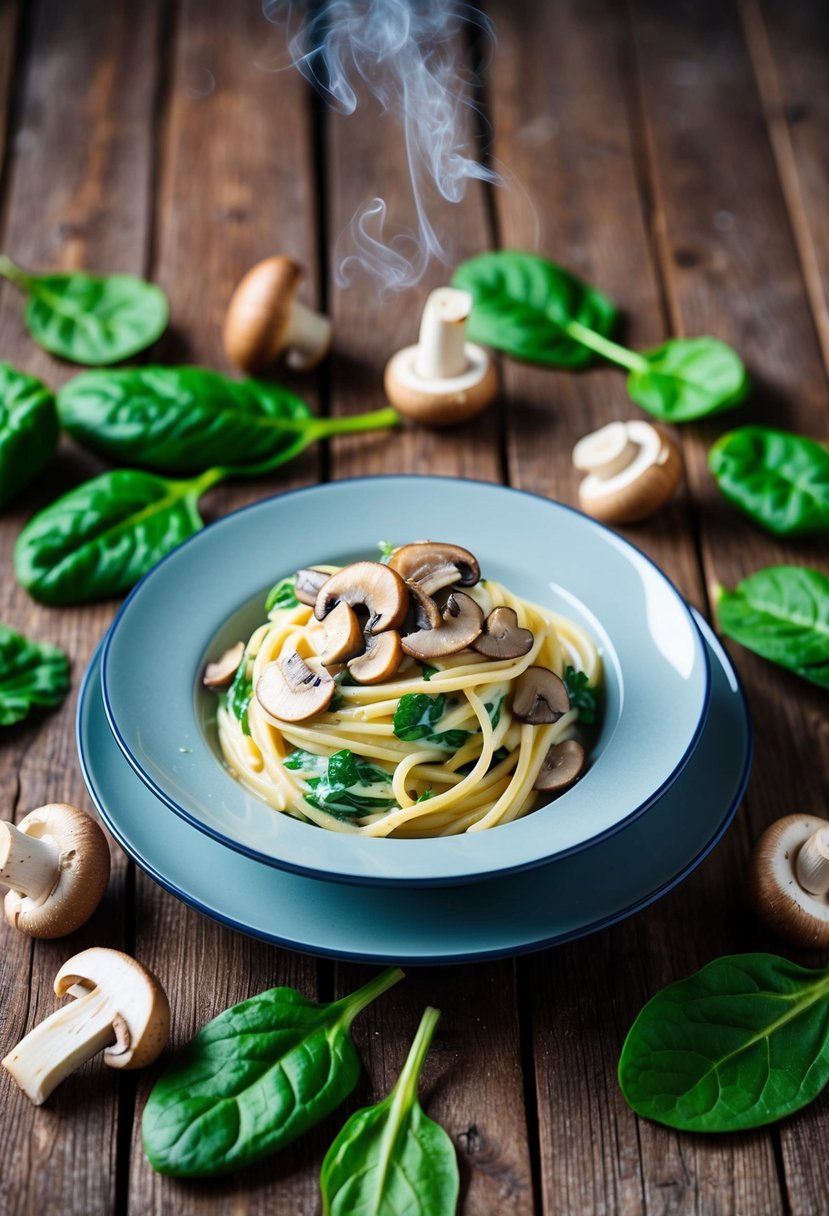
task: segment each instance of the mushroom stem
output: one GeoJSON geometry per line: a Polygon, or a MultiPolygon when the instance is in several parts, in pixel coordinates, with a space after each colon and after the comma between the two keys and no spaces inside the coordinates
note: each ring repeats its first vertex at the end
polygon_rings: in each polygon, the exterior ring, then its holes
{"type": "Polygon", "coordinates": [[[803,889],[816,896],[829,896],[829,829],[822,829],[814,833],[802,846],[797,855],[795,870],[797,880],[803,889]]]}
{"type": "Polygon", "coordinates": [[[57,882],[60,872],[60,850],[53,838],[30,835],[22,831],[10,822],[4,821],[0,823],[0,881],[15,891],[36,901],[49,894],[57,882]]]}
{"type": "Polygon", "coordinates": [[[324,357],[330,347],[332,334],[332,324],[328,317],[309,308],[295,299],[283,342],[287,352],[286,360],[289,366],[302,370],[314,366],[324,357]]]}
{"type": "Polygon", "coordinates": [[[614,477],[632,464],[639,451],[639,445],[632,440],[624,422],[616,421],[605,426],[580,440],[575,446],[572,457],[574,466],[581,471],[591,473],[603,481],[614,477]]]}
{"type": "Polygon", "coordinates": [[[415,366],[416,373],[425,380],[437,380],[461,375],[467,370],[468,364],[465,348],[467,324],[472,305],[472,297],[468,292],[449,287],[443,287],[432,292],[427,299],[422,315],[415,366]]]}
{"type": "Polygon", "coordinates": [[[32,1030],[2,1061],[2,1065],[35,1105],[41,1105],[61,1082],[90,1058],[117,1041],[114,1025],[119,1016],[111,995],[96,987],[59,1009],[32,1030]]]}

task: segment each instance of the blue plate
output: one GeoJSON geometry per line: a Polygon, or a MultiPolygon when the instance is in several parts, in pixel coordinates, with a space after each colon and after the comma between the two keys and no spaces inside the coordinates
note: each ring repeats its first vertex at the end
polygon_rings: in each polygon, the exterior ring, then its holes
{"type": "Polygon", "coordinates": [[[667,578],[645,556],[610,530],[562,504],[489,484],[450,479],[396,476],[333,483],[279,495],[222,519],[181,546],[151,572],[125,601],[105,644],[102,665],[105,708],[114,736],[131,766],[157,797],[200,831],[259,861],[313,877],[363,884],[448,885],[531,868],[599,841],[645,811],[679,774],[695,747],[709,706],[710,676],[706,650],[687,606],[667,578]],[[205,663],[263,621],[265,592],[275,580],[306,565],[375,556],[381,535],[396,544],[424,537],[461,543],[478,556],[484,573],[525,597],[582,621],[601,645],[605,671],[603,721],[587,773],[571,791],[522,820],[485,832],[432,840],[388,840],[329,833],[275,811],[239,785],[223,767],[212,722],[217,700],[199,682],[205,663]]]}
{"type": "Polygon", "coordinates": [[[564,942],[610,925],[654,902],[687,876],[720,840],[742,797],[750,769],[752,734],[746,704],[736,674],[709,627],[700,619],[712,665],[713,681],[709,719],[693,757],[672,787],[643,814],[603,842],[526,874],[498,878],[460,888],[414,890],[322,882],[279,871],[229,849],[172,814],[138,778],[117,747],[105,717],[100,684],[100,651],[93,659],[81,690],[77,724],[78,749],[85,781],[102,818],[122,847],[156,882],[193,907],[241,932],[305,953],[379,963],[448,963],[513,955],[564,942]]]}

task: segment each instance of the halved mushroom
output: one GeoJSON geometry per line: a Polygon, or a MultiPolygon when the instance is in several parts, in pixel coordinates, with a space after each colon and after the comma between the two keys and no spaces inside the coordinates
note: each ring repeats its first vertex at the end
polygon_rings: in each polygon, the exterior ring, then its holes
{"type": "Polygon", "coordinates": [[[40,1106],[62,1080],[103,1049],[106,1066],[132,1070],[152,1063],[162,1051],[169,1035],[170,1011],[166,995],[155,975],[133,958],[117,950],[93,947],[69,959],[60,969],[53,984],[56,995],[76,997],[35,1027],[1,1062],[32,1102],[40,1106]]]}
{"type": "Polygon", "coordinates": [[[829,822],[814,815],[788,815],[774,823],[761,835],[752,855],[750,877],[754,906],[765,922],[781,936],[800,945],[824,948],[829,945],[829,822]]]}
{"type": "Polygon", "coordinates": [[[424,592],[417,582],[407,582],[410,599],[410,612],[406,624],[412,626],[406,631],[411,632],[439,628],[442,621],[441,611],[433,597],[424,592]]]}
{"type": "Polygon", "coordinates": [[[295,595],[299,602],[311,607],[315,605],[319,592],[326,581],[331,577],[329,573],[311,568],[304,568],[296,572],[295,579],[295,595]]]}
{"type": "Polygon", "coordinates": [[[540,666],[531,666],[520,675],[516,682],[512,708],[513,715],[521,721],[531,724],[547,724],[557,722],[570,708],[570,702],[566,687],[560,677],[548,669],[540,666]]]}
{"type": "Polygon", "coordinates": [[[417,583],[427,595],[433,595],[444,587],[456,585],[466,587],[475,585],[480,580],[480,568],[477,560],[468,550],[457,545],[438,542],[415,542],[396,549],[389,559],[388,565],[408,581],[417,583]]]}
{"type": "Polygon", "coordinates": [[[345,601],[341,601],[325,619],[319,627],[317,651],[319,658],[325,666],[344,661],[358,654],[364,647],[363,633],[357,615],[345,601]]]}
{"type": "Polygon", "coordinates": [[[628,422],[613,422],[580,440],[573,450],[573,466],[587,473],[579,488],[579,504],[585,512],[605,523],[629,523],[643,520],[661,507],[674,493],[682,474],[682,461],[677,446],[669,436],[647,422],[635,420],[628,422]]]}
{"type": "Polygon", "coordinates": [[[405,636],[402,640],[402,646],[405,653],[417,659],[426,660],[444,657],[458,652],[470,646],[480,634],[483,626],[483,612],[477,603],[470,597],[461,592],[451,591],[445,599],[441,612],[441,623],[439,627],[416,631],[405,636]]]}
{"type": "Polygon", "coordinates": [[[256,684],[255,695],[263,709],[274,718],[288,722],[300,722],[312,717],[326,709],[332,700],[335,689],[335,682],[327,673],[319,674],[312,670],[297,653],[293,652],[268,664],[264,669],[256,684]]]}
{"type": "Polygon", "coordinates": [[[400,634],[395,630],[388,630],[378,635],[367,635],[365,652],[347,663],[349,673],[358,683],[368,685],[377,683],[387,678],[396,672],[404,656],[400,634]]]}
{"type": "Polygon", "coordinates": [[[570,786],[582,773],[585,762],[585,751],[581,744],[573,738],[551,745],[533,786],[535,790],[544,792],[561,791],[570,786]]]}
{"type": "Polygon", "coordinates": [[[534,637],[531,631],[519,626],[516,611],[508,606],[499,606],[492,610],[486,619],[482,633],[472,644],[473,649],[484,656],[494,659],[509,659],[523,656],[529,652],[534,642],[534,637]]]}
{"type": "Polygon", "coordinates": [[[206,665],[203,677],[203,684],[208,687],[224,687],[229,685],[232,681],[244,656],[245,646],[244,642],[240,641],[233,646],[226,650],[218,660],[210,662],[206,665]]]}
{"type": "Polygon", "coordinates": [[[315,617],[321,621],[342,601],[353,607],[362,606],[368,611],[368,619],[364,627],[367,633],[379,633],[387,629],[395,629],[403,623],[409,606],[408,590],[402,577],[393,569],[381,563],[366,561],[359,561],[343,568],[328,578],[318,594],[315,606],[315,617]]]}

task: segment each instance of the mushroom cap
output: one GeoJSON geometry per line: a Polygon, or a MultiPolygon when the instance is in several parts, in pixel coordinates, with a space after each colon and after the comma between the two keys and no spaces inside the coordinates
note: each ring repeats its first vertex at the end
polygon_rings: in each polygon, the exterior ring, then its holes
{"type": "Polygon", "coordinates": [[[800,850],[817,832],[829,832],[829,822],[812,815],[790,815],[782,818],[768,827],[756,844],[751,858],[750,875],[750,888],[754,907],[766,924],[782,937],[800,945],[826,948],[829,944],[829,897],[808,892],[797,878],[797,861],[800,850]]]}
{"type": "Polygon", "coordinates": [[[242,640],[227,649],[218,660],[210,662],[206,665],[203,677],[203,684],[208,687],[225,687],[231,683],[242,661],[245,650],[245,644],[242,640]]]}
{"type": "Polygon", "coordinates": [[[427,595],[433,595],[444,587],[455,585],[466,587],[475,585],[480,580],[480,566],[473,554],[461,546],[445,542],[419,541],[402,546],[394,551],[388,561],[389,568],[396,571],[409,583],[417,583],[427,595]]]}
{"type": "Polygon", "coordinates": [[[480,634],[483,624],[483,612],[477,603],[469,596],[459,591],[452,590],[445,598],[442,607],[442,621],[439,627],[414,631],[402,638],[402,647],[405,653],[417,659],[427,660],[451,655],[469,647],[480,634]]]}
{"type": "Polygon", "coordinates": [[[404,657],[400,634],[395,630],[389,630],[376,635],[367,635],[365,653],[349,661],[347,665],[350,674],[358,683],[369,685],[378,683],[395,673],[404,657]]]}
{"type": "Polygon", "coordinates": [[[576,739],[569,739],[551,745],[536,778],[533,788],[538,791],[550,792],[555,791],[562,791],[567,788],[580,776],[585,764],[585,752],[583,747],[576,739]]]}
{"type": "Polygon", "coordinates": [[[401,350],[390,359],[385,369],[384,386],[387,398],[402,414],[421,424],[438,427],[458,424],[480,414],[498,393],[498,375],[492,360],[486,349],[471,343],[465,343],[467,369],[458,376],[430,379],[420,376],[415,368],[418,346],[414,345],[401,350]]]}
{"type": "Polygon", "coordinates": [[[325,672],[320,674],[311,669],[295,651],[267,664],[256,683],[255,694],[258,702],[271,717],[283,722],[302,722],[325,710],[332,700],[335,689],[334,680],[325,672]]]}
{"type": "Polygon", "coordinates": [[[295,579],[295,594],[298,601],[303,604],[313,607],[316,602],[320,589],[330,576],[330,573],[312,568],[304,568],[296,572],[295,579]]]}
{"type": "Polygon", "coordinates": [[[47,804],[26,815],[17,826],[19,831],[37,838],[50,837],[60,852],[60,867],[57,881],[49,893],[37,900],[12,890],[7,891],[4,904],[6,918],[11,926],[35,938],[56,938],[73,932],[87,921],[98,906],[108,883],[111,863],[109,847],[106,836],[97,822],[79,808],[66,804],[47,804]]]}
{"type": "Polygon", "coordinates": [[[224,322],[224,345],[229,358],[240,369],[253,373],[263,372],[275,361],[283,346],[283,340],[289,326],[296,290],[304,272],[300,264],[286,255],[276,255],[259,262],[243,276],[232,295],[224,322]]]}
{"type": "Polygon", "coordinates": [[[667,502],[674,492],[682,476],[682,459],[673,438],[647,422],[635,420],[625,423],[615,423],[581,440],[574,450],[574,462],[578,460],[578,467],[586,468],[589,458],[589,442],[595,442],[596,448],[594,470],[586,476],[579,486],[579,504],[584,511],[603,523],[616,524],[633,523],[647,518],[667,502]],[[622,445],[618,428],[621,424],[625,428],[630,445],[626,450],[622,445]],[[614,428],[612,439],[605,443],[603,435],[610,427],[614,428]]]}
{"type": "Polygon", "coordinates": [[[516,679],[512,708],[513,716],[520,720],[534,725],[554,723],[570,710],[570,702],[566,687],[561,678],[549,669],[539,666],[530,666],[516,679]]]}
{"type": "Polygon", "coordinates": [[[360,561],[342,568],[326,580],[317,597],[314,613],[318,620],[323,620],[341,600],[352,606],[364,606],[369,615],[364,629],[369,633],[378,633],[388,629],[395,629],[403,623],[409,608],[408,590],[402,577],[391,567],[378,562],[360,561]]]}
{"type": "Polygon", "coordinates": [[[319,659],[326,666],[344,661],[358,654],[364,647],[364,638],[360,623],[354,611],[343,599],[319,625],[314,641],[319,659]]]}
{"type": "Polygon", "coordinates": [[[473,649],[487,657],[498,660],[521,657],[529,652],[534,642],[534,637],[531,631],[519,626],[516,612],[513,608],[506,606],[498,606],[492,610],[486,619],[482,633],[472,644],[473,649]]]}
{"type": "Polygon", "coordinates": [[[441,626],[442,618],[440,609],[432,596],[426,593],[418,583],[407,580],[410,599],[410,612],[407,620],[408,632],[437,628],[441,626]]]}
{"type": "Polygon", "coordinates": [[[115,1014],[114,1027],[117,1042],[104,1050],[104,1061],[108,1066],[121,1069],[136,1069],[152,1063],[160,1054],[167,1042],[170,1026],[170,1010],[167,996],[155,975],[132,957],[118,950],[99,947],[92,947],[67,960],[59,970],[54,982],[55,994],[64,997],[75,985],[91,991],[98,988],[112,999],[115,1014]]]}

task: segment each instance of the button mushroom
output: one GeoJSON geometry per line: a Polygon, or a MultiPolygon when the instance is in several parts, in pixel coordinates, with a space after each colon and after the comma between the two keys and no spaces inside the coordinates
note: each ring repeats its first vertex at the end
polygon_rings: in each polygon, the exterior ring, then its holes
{"type": "Polygon", "coordinates": [[[321,587],[331,577],[329,573],[311,568],[305,568],[298,571],[295,576],[295,594],[298,601],[308,606],[314,606],[321,587]]]}
{"type": "Polygon", "coordinates": [[[766,923],[781,936],[800,945],[826,948],[829,944],[829,821],[810,815],[791,815],[776,821],[762,835],[756,845],[751,859],[750,882],[754,906],[766,923]]]}
{"type": "Polygon", "coordinates": [[[388,566],[399,573],[406,581],[417,583],[427,595],[433,595],[444,587],[456,585],[466,587],[475,585],[480,580],[480,568],[477,559],[467,550],[458,545],[432,541],[411,543],[396,549],[389,559],[388,566]]]}
{"type": "Polygon", "coordinates": [[[262,373],[273,364],[283,351],[287,352],[286,361],[293,368],[304,370],[312,368],[327,354],[331,344],[331,322],[327,317],[306,307],[294,297],[304,269],[290,257],[278,255],[263,260],[250,269],[237,286],[230,300],[224,326],[224,344],[228,356],[235,365],[248,373],[262,373]]]}
{"type": "Polygon", "coordinates": [[[388,630],[380,634],[367,636],[365,653],[349,661],[347,665],[350,675],[360,684],[375,684],[392,675],[396,672],[404,656],[400,634],[394,630],[388,630]]]}
{"type": "Polygon", "coordinates": [[[457,653],[471,645],[480,634],[483,626],[483,613],[478,604],[470,597],[459,591],[451,591],[446,597],[442,607],[440,626],[410,633],[402,638],[402,647],[405,653],[419,660],[435,659],[457,653]]]}
{"type": "Polygon", "coordinates": [[[682,462],[676,445],[671,438],[647,422],[636,420],[629,422],[613,422],[580,440],[574,448],[572,457],[575,468],[587,473],[579,488],[579,502],[584,511],[600,521],[611,524],[636,522],[646,518],[664,505],[674,492],[681,478],[682,462]]]}
{"type": "Polygon", "coordinates": [[[256,684],[255,695],[262,708],[272,717],[284,722],[302,722],[325,710],[332,700],[335,689],[334,680],[326,673],[319,674],[312,670],[295,651],[266,665],[256,684]]]}
{"type": "Polygon", "coordinates": [[[244,655],[245,643],[241,641],[225,651],[219,659],[206,665],[203,678],[203,684],[208,687],[226,687],[232,682],[244,655]]]}
{"type": "Polygon", "coordinates": [[[572,738],[552,745],[549,749],[533,786],[534,790],[548,792],[560,792],[571,786],[581,774],[585,763],[585,752],[581,744],[572,738]]]}
{"type": "Polygon", "coordinates": [[[570,710],[569,696],[565,685],[559,676],[546,668],[538,666],[530,666],[516,679],[512,709],[513,715],[521,721],[535,725],[554,723],[570,710]]]}
{"type": "Polygon", "coordinates": [[[11,888],[5,896],[5,914],[10,925],[36,938],[54,938],[72,933],[89,919],[102,898],[110,874],[110,853],[106,837],[97,823],[80,809],[64,804],[48,804],[31,812],[16,826],[8,822],[0,822],[0,882],[11,888]]]}
{"type": "Polygon", "coordinates": [[[369,612],[365,628],[367,633],[377,633],[400,626],[406,617],[409,605],[408,590],[402,577],[393,569],[381,563],[366,561],[360,561],[344,567],[328,578],[318,594],[315,606],[315,617],[321,621],[342,601],[353,607],[362,606],[369,612]]]}
{"type": "Polygon", "coordinates": [[[94,947],[77,954],[61,967],[53,984],[57,996],[71,995],[76,998],[39,1024],[2,1060],[2,1065],[35,1105],[41,1105],[60,1082],[103,1049],[105,1064],[116,1069],[136,1069],[152,1063],[164,1048],[169,1034],[170,1012],[167,997],[155,976],[130,956],[116,950],[94,947]]]}
{"type": "Polygon", "coordinates": [[[344,661],[358,654],[364,647],[364,638],[357,615],[345,601],[341,601],[324,620],[319,627],[318,636],[314,641],[320,661],[326,666],[344,661]]]}
{"type": "Polygon", "coordinates": [[[482,633],[472,644],[473,649],[485,656],[494,659],[509,659],[523,656],[529,652],[534,642],[534,637],[531,631],[519,626],[516,611],[508,606],[500,606],[492,610],[486,619],[482,633]]]}
{"type": "Polygon", "coordinates": [[[434,426],[452,425],[468,420],[482,411],[497,394],[498,387],[497,374],[489,353],[482,347],[466,342],[467,323],[473,299],[468,292],[445,286],[432,292],[423,310],[418,344],[401,350],[390,359],[385,370],[384,385],[388,400],[403,414],[421,423],[434,426]]]}

